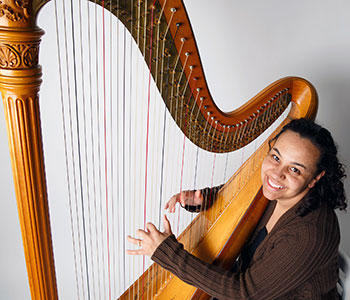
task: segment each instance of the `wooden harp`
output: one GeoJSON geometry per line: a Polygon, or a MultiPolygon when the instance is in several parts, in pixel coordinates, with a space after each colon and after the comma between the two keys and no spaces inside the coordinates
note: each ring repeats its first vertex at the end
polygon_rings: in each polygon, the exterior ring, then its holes
{"type": "MultiPolygon", "coordinates": [[[[99,1],[95,4],[108,8],[120,20],[136,40],[139,25],[146,34],[141,44],[147,47],[139,46],[153,78],[161,74],[168,74],[180,80],[174,82],[156,81],[158,89],[173,118],[184,133],[194,144],[209,151],[219,153],[229,152],[245,146],[266,130],[290,104],[289,114],[272,135],[279,131],[282,125],[294,118],[314,118],[317,111],[317,95],[313,86],[304,79],[293,77],[281,79],[270,85],[237,110],[229,113],[222,112],[215,104],[208,89],[190,23],[182,2],[177,0],[139,1],[99,1]],[[157,48],[154,32],[158,30],[163,49],[158,52],[151,50],[157,48]],[[168,91],[172,84],[179,88],[180,93],[171,95],[168,91]],[[181,109],[172,109],[173,96],[181,103],[181,109]],[[158,63],[163,59],[167,59],[168,65],[158,63]],[[138,13],[140,5],[144,8],[144,13],[138,13]]],[[[1,4],[0,31],[0,84],[7,124],[12,165],[29,282],[32,299],[58,299],[47,197],[38,97],[42,76],[38,58],[40,40],[43,32],[36,24],[37,13],[49,0],[28,0],[18,1],[6,0],[1,4]]],[[[234,260],[264,210],[266,202],[259,192],[260,185],[259,174],[260,163],[268,148],[266,141],[239,170],[239,181],[235,175],[227,182],[218,195],[218,200],[209,210],[198,215],[179,238],[196,255],[207,261],[227,265],[234,260]],[[194,244],[188,232],[197,231],[205,219],[206,230],[194,244]]],[[[158,266],[153,265],[119,298],[124,299],[143,299],[147,296],[153,299],[198,299],[202,297],[196,289],[185,284],[167,272],[163,273],[158,266]]]]}

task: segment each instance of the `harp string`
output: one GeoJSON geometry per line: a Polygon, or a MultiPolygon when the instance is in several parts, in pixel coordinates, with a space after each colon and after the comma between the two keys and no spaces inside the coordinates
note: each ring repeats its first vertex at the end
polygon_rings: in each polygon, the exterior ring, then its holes
{"type": "MultiPolygon", "coordinates": [[[[92,60],[91,49],[92,45],[91,40],[91,33],[90,26],[87,26],[87,30],[88,50],[89,48],[88,55],[88,70],[89,78],[88,76],[89,88],[89,94],[90,114],[92,114],[93,110],[92,75],[92,60]]],[[[97,221],[97,194],[96,179],[96,175],[95,166],[92,169],[92,190],[93,202],[94,220],[93,220],[96,225],[94,227],[95,231],[94,233],[96,237],[98,236],[97,221]]],[[[90,129],[91,127],[90,133],[91,149],[94,149],[91,152],[92,166],[96,165],[95,161],[96,161],[95,153],[94,148],[95,150],[95,140],[93,132],[95,131],[95,127],[94,118],[90,117],[90,129]]],[[[95,247],[96,251],[95,255],[92,255],[92,263],[95,259],[96,265],[97,278],[101,278],[100,273],[100,262],[99,264],[100,257],[99,252],[100,254],[100,249],[98,239],[95,239],[95,247]]],[[[95,289],[95,296],[97,292],[97,294],[101,299],[101,280],[97,280],[97,291],[95,289]]],[[[90,6],[86,3],[87,16],[88,24],[92,23],[91,22],[90,10],[90,6]]]]}
{"type": "MultiPolygon", "coordinates": [[[[125,43],[125,30],[121,29],[117,21],[116,26],[117,39],[116,46],[116,69],[123,71],[116,73],[116,99],[122,98],[122,102],[116,101],[117,110],[116,127],[117,132],[116,143],[117,162],[116,166],[117,170],[117,181],[118,199],[121,203],[122,218],[122,225],[116,227],[120,228],[118,232],[118,238],[119,244],[118,253],[120,256],[119,262],[121,267],[119,267],[119,288],[125,289],[127,280],[126,273],[125,241],[123,238],[126,232],[126,223],[127,213],[126,215],[127,205],[125,195],[125,121],[125,103],[126,101],[125,96],[126,92],[125,73],[126,58],[125,43]],[[120,130],[123,138],[120,142],[119,134],[120,130]],[[120,119],[123,120],[120,125],[120,119]]],[[[117,16],[118,18],[120,13],[119,6],[119,1],[117,1],[117,16]]],[[[112,81],[111,84],[111,89],[112,87],[112,81]]]]}
{"type": "MultiPolygon", "coordinates": [[[[226,126],[225,126],[223,131],[221,135],[220,144],[219,148],[221,149],[219,150],[222,150],[224,145],[223,144],[223,139],[225,135],[226,126]]],[[[224,180],[223,182],[225,182],[225,174],[224,176],[225,172],[225,167],[226,167],[225,165],[223,169],[222,167],[222,174],[218,174],[223,176],[223,180],[224,180]]],[[[215,215],[217,215],[219,210],[220,212],[222,209],[222,203],[219,207],[218,205],[217,208],[215,212],[215,215]]]]}
{"type": "MultiPolygon", "coordinates": [[[[140,39],[141,33],[141,19],[142,5],[141,0],[137,1],[137,41],[136,39],[137,44],[137,48],[141,49],[141,43],[140,39]]],[[[133,298],[135,298],[137,294],[137,292],[140,288],[140,279],[138,276],[137,282],[136,289],[137,290],[133,289],[133,298]]],[[[139,106],[137,102],[137,98],[138,100],[140,98],[138,89],[136,89],[136,114],[137,116],[139,113],[139,106]]],[[[135,205],[137,205],[136,203],[136,199],[142,199],[141,190],[141,189],[137,190],[139,191],[137,197],[134,197],[135,201],[135,205]]],[[[139,182],[141,182],[141,172],[137,173],[136,168],[136,163],[134,165],[134,175],[139,174],[139,182]]],[[[136,270],[139,270],[137,261],[141,261],[138,258],[133,260],[134,264],[136,270]]],[[[139,73],[139,60],[136,60],[136,73],[139,73]]],[[[136,224],[133,228],[133,232],[135,232],[137,224],[136,219],[135,217],[133,224],[136,224]]],[[[135,141],[134,145],[136,146],[137,141],[136,140],[136,126],[134,126],[135,141]]],[[[142,63],[141,67],[142,71],[141,70],[143,76],[145,71],[145,70],[142,63]]],[[[144,93],[144,81],[142,81],[142,90],[144,93]]],[[[134,158],[136,162],[136,153],[136,152],[134,152],[134,158]]],[[[144,115],[142,113],[142,125],[143,123],[143,119],[144,115]]],[[[144,95],[141,95],[141,98],[144,99],[144,95]]],[[[138,81],[138,76],[137,79],[138,81]]],[[[135,274],[137,273],[136,271],[135,274]]]]}
{"type": "MultiPolygon", "coordinates": [[[[95,290],[95,269],[93,257],[94,257],[94,250],[92,246],[93,242],[92,237],[92,227],[91,204],[91,199],[89,191],[86,195],[85,205],[87,212],[87,221],[88,231],[87,238],[90,240],[86,242],[85,246],[85,250],[86,254],[85,259],[90,261],[90,267],[87,271],[88,298],[93,297],[95,290]],[[88,255],[88,243],[89,241],[90,247],[90,258],[88,255]]],[[[85,177],[85,190],[90,186],[90,180],[89,178],[90,170],[88,162],[88,158],[87,123],[87,109],[86,105],[85,80],[85,76],[80,77],[81,92],[82,110],[81,108],[82,113],[83,133],[82,131],[84,145],[82,150],[85,162],[84,163],[84,167],[83,174],[87,174],[83,178],[85,177]]],[[[82,18],[82,4],[80,0],[78,2],[78,21],[79,25],[78,28],[78,41],[77,45],[83,45],[82,18]]],[[[80,46],[75,48],[80,48],[80,70],[81,74],[85,74],[85,71],[83,61],[85,62],[84,47],[80,46]]],[[[83,215],[85,215],[84,209],[82,208],[83,215]]],[[[75,33],[72,31],[73,35],[75,33]]],[[[72,13],[73,16],[73,10],[72,13]]]]}
{"type": "MultiPolygon", "coordinates": [[[[216,153],[213,153],[213,163],[211,179],[211,188],[214,187],[214,177],[215,167],[217,155],[216,153]]],[[[213,150],[213,145],[216,129],[217,131],[217,121],[215,121],[215,128],[212,137],[211,145],[212,143],[212,148],[213,150]]],[[[212,210],[212,217],[216,215],[217,214],[213,214],[218,211],[216,211],[212,210]]],[[[212,124],[214,121],[214,119],[212,119],[212,124]]],[[[210,194],[210,199],[213,198],[211,196],[210,194]]],[[[209,193],[212,194],[212,192],[209,193]]],[[[209,200],[212,201],[214,201],[213,200],[209,200]]]]}
{"type": "MultiPolygon", "coordinates": [[[[116,223],[115,218],[115,202],[119,200],[115,197],[114,180],[114,152],[114,148],[113,121],[113,117],[112,112],[114,111],[113,100],[113,91],[111,83],[110,85],[109,93],[110,111],[110,138],[110,159],[111,163],[110,172],[111,183],[110,187],[111,203],[111,237],[112,249],[116,249],[115,234],[115,228],[114,224],[116,223]]],[[[112,23],[112,2],[110,2],[109,11],[109,39],[111,47],[109,58],[110,63],[109,66],[109,82],[114,82],[112,67],[114,63],[112,52],[114,43],[113,34],[114,33],[112,23]]],[[[113,294],[116,295],[117,291],[117,279],[118,277],[116,271],[116,256],[112,250],[111,260],[111,270],[113,281],[113,294]]]]}
{"type": "Polygon", "coordinates": [[[95,72],[96,92],[96,96],[95,100],[96,104],[97,142],[97,153],[98,181],[99,193],[98,208],[99,220],[96,221],[96,229],[100,224],[99,232],[96,238],[100,242],[101,250],[99,257],[99,265],[101,266],[101,270],[100,281],[102,281],[102,289],[101,293],[104,300],[105,298],[106,275],[105,272],[105,254],[104,247],[105,243],[104,236],[105,229],[104,228],[104,222],[102,222],[104,214],[103,211],[103,205],[102,201],[103,197],[102,161],[101,140],[101,111],[99,98],[100,84],[100,71],[98,67],[99,65],[99,57],[101,57],[99,49],[99,41],[98,28],[97,24],[99,24],[98,20],[99,20],[97,8],[97,1],[95,0],[94,12],[95,22],[93,22],[94,26],[95,52],[95,72]]]}
{"type": "MultiPolygon", "coordinates": [[[[143,229],[146,230],[147,208],[147,198],[148,176],[148,166],[149,152],[148,154],[149,148],[149,141],[150,119],[150,103],[151,97],[150,93],[151,85],[151,76],[152,78],[151,71],[152,53],[153,31],[153,6],[151,10],[150,40],[149,59],[148,65],[149,69],[148,76],[147,99],[147,106],[146,127],[146,131],[145,154],[145,174],[144,179],[145,177],[144,183],[145,181],[144,188],[144,206],[143,225],[143,229]]],[[[147,1],[145,1],[145,24],[146,26],[147,16],[146,10],[147,6],[147,1]]],[[[146,260],[145,256],[143,256],[143,273],[145,272],[145,268],[146,260]]],[[[146,30],[144,32],[144,37],[145,45],[147,39],[146,30]]],[[[142,283],[142,290],[144,289],[145,279],[143,276],[142,283]]]]}
{"type": "MultiPolygon", "coordinates": [[[[147,100],[146,131],[146,140],[145,147],[146,145],[145,158],[145,177],[144,183],[145,181],[144,192],[144,210],[143,227],[146,231],[147,210],[147,206],[151,206],[151,201],[148,201],[147,195],[148,189],[149,162],[150,132],[151,128],[150,127],[151,93],[151,80],[152,76],[151,71],[152,66],[153,44],[153,22],[154,10],[152,5],[150,15],[150,21],[149,50],[148,73],[147,96],[147,100]]],[[[145,280],[150,281],[150,275],[148,272],[148,278],[143,277],[142,282],[142,291],[145,287],[145,280]]],[[[145,1],[145,24],[147,24],[147,13],[146,13],[148,6],[148,1],[145,1]]],[[[145,272],[146,262],[146,258],[147,257],[143,256],[143,268],[142,266],[143,273],[145,272]]],[[[146,29],[145,31],[144,40],[146,45],[147,40],[146,29]]],[[[153,213],[152,212],[151,207],[149,207],[149,214],[153,213]]],[[[147,294],[147,299],[149,299],[149,288],[147,294]]],[[[146,57],[146,52],[144,52],[144,53],[146,57]]]]}
{"type": "MultiPolygon", "coordinates": [[[[107,258],[108,290],[108,296],[111,300],[111,281],[110,244],[110,230],[109,225],[110,221],[109,214],[110,213],[109,208],[110,203],[109,198],[108,176],[108,170],[107,143],[107,106],[106,83],[106,58],[105,21],[105,5],[104,0],[102,0],[102,56],[103,90],[103,129],[104,137],[103,135],[104,153],[104,162],[105,184],[105,190],[106,224],[106,232],[107,254],[107,258]]],[[[124,174],[124,158],[123,160],[123,176],[124,174]]],[[[124,190],[124,183],[123,185],[123,192],[124,190]]]]}
{"type": "MultiPolygon", "coordinates": [[[[135,140],[133,144],[132,141],[131,137],[132,131],[132,111],[133,110],[129,109],[129,139],[128,143],[129,145],[129,149],[132,149],[132,145],[136,145],[135,140]]],[[[134,72],[130,71],[129,79],[130,85],[129,89],[130,99],[129,98],[130,103],[130,107],[134,107],[133,98],[133,82],[132,77],[133,73],[134,72]]],[[[129,42],[130,52],[130,58],[129,63],[131,71],[132,70],[133,62],[133,57],[132,52],[133,54],[133,45],[131,37],[130,39],[130,44],[129,42]]],[[[132,177],[132,173],[129,171],[129,187],[128,194],[134,202],[134,207],[135,205],[135,199],[132,195],[131,188],[132,177]]],[[[134,7],[131,0],[130,0],[131,6],[131,28],[133,31],[134,19],[134,7]]],[[[132,260],[132,268],[131,266],[132,274],[133,278],[137,277],[136,276],[135,264],[135,260],[132,260]]],[[[129,155],[128,166],[129,170],[131,170],[132,170],[132,166],[131,155],[129,155]]],[[[133,216],[133,222],[131,223],[135,224],[135,213],[133,216]]],[[[117,3],[119,10],[119,0],[117,3]]],[[[136,127],[136,124],[133,124],[134,127],[136,127]]],[[[125,279],[126,278],[126,274],[124,274],[125,279]]],[[[134,289],[133,291],[133,298],[134,296],[134,289]]],[[[118,21],[118,25],[119,27],[119,23],[118,21]]],[[[129,298],[130,300],[130,296],[129,294],[129,298]]],[[[137,87],[137,82],[136,85],[137,87]]]]}
{"type": "MultiPolygon", "coordinates": [[[[152,143],[153,148],[152,151],[153,155],[152,174],[156,174],[155,179],[156,180],[152,180],[152,186],[151,199],[157,199],[156,192],[157,188],[155,184],[159,182],[159,172],[156,172],[159,166],[158,167],[159,160],[155,158],[155,153],[159,146],[159,138],[156,143],[152,143]]],[[[158,58],[163,56],[163,53],[159,54],[160,48],[159,42],[160,40],[160,30],[159,23],[155,15],[156,33],[156,45],[154,58],[155,62],[155,69],[158,70],[158,58]]],[[[156,95],[154,92],[153,101],[154,105],[153,106],[153,116],[158,118],[157,122],[153,122],[158,125],[156,125],[153,130],[156,131],[157,129],[157,133],[152,133],[156,136],[160,136],[162,127],[161,125],[160,110],[158,113],[156,110],[156,95]]],[[[157,87],[159,79],[162,83],[163,77],[163,72],[158,78],[158,73],[156,72],[154,80],[157,87]]],[[[157,207],[153,200],[151,202],[152,206],[152,210],[156,216],[157,211],[157,207]]],[[[150,276],[151,278],[155,278],[155,270],[153,269],[150,276]]],[[[160,197],[159,201],[160,205],[159,214],[161,214],[161,206],[162,200],[160,197]]],[[[153,285],[151,290],[149,295],[153,295],[153,285]]],[[[163,5],[160,15],[162,14],[164,7],[163,5]]],[[[159,224],[158,228],[160,228],[160,219],[158,219],[159,224]]],[[[151,25],[153,28],[153,23],[151,25]]]]}
{"type": "MultiPolygon", "coordinates": [[[[122,188],[121,192],[123,201],[124,202],[123,207],[123,237],[127,236],[126,235],[126,220],[127,216],[126,203],[126,199],[127,197],[125,188],[126,180],[125,174],[126,172],[125,168],[126,154],[125,142],[126,120],[126,63],[126,59],[127,54],[126,47],[126,30],[124,26],[123,33],[122,37],[123,37],[122,43],[123,47],[123,59],[121,68],[122,68],[121,80],[122,80],[122,105],[121,109],[122,119],[121,125],[122,127],[122,138],[121,142],[122,146],[121,148],[122,154],[122,174],[121,178],[122,184],[122,188]]],[[[123,260],[124,288],[126,288],[126,275],[125,254],[126,246],[125,242],[125,238],[122,238],[122,254],[123,260]]]]}
{"type": "MultiPolygon", "coordinates": [[[[140,18],[141,12],[141,4],[139,0],[137,3],[136,15],[137,33],[136,44],[137,46],[135,50],[139,49],[140,47],[140,26],[141,16],[140,18]]],[[[136,295],[136,293],[139,289],[139,277],[137,280],[136,290],[134,286],[132,292],[132,298],[135,299],[136,295]]],[[[137,274],[137,265],[136,258],[132,260],[133,269],[133,273],[136,278],[135,274],[137,274]]],[[[133,232],[135,232],[136,228],[136,214],[134,214],[134,216],[132,224],[135,224],[132,228],[133,232]]],[[[133,126],[134,130],[133,131],[134,141],[133,145],[136,146],[136,126],[133,126]]],[[[137,58],[136,61],[136,75],[139,71],[139,62],[137,58]]],[[[133,201],[135,207],[136,205],[136,200],[135,193],[133,193],[133,201]]],[[[133,172],[134,176],[136,176],[136,163],[134,163],[134,167],[133,172]]],[[[138,115],[138,110],[139,106],[135,105],[136,115],[138,115]]],[[[136,151],[134,151],[134,155],[133,156],[134,162],[136,162],[136,151]]],[[[136,89],[135,98],[136,99],[138,99],[138,89],[136,89]]],[[[136,77],[136,85],[138,85],[138,77],[136,77]]],[[[132,44],[132,38],[131,40],[130,38],[131,42],[132,44]]],[[[131,109],[130,111],[130,116],[131,114],[131,109]]],[[[131,182],[131,178],[130,177],[130,182],[131,182]]],[[[130,149],[132,148],[131,146],[130,149]]],[[[136,104],[136,100],[135,103],[136,104]]]]}

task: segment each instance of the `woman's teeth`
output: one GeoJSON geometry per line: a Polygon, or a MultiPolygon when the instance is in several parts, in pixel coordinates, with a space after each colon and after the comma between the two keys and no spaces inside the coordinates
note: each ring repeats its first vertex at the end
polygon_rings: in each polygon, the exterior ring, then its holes
{"type": "Polygon", "coordinates": [[[273,187],[274,188],[282,189],[284,187],[279,185],[278,185],[274,183],[269,179],[268,180],[269,185],[273,187]]]}

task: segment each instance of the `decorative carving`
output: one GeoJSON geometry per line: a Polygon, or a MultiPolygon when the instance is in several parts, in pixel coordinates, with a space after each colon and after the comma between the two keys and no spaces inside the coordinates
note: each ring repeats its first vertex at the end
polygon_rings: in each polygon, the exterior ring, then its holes
{"type": "Polygon", "coordinates": [[[23,13],[26,19],[29,19],[30,15],[29,14],[28,7],[29,9],[29,2],[31,1],[27,0],[15,0],[15,5],[23,10],[23,13]]]}
{"type": "Polygon", "coordinates": [[[37,65],[38,63],[39,45],[27,44],[15,44],[17,45],[2,44],[0,47],[0,67],[4,69],[26,69],[31,68],[37,65]]]}
{"type": "Polygon", "coordinates": [[[38,54],[39,50],[38,46],[31,46],[24,51],[23,56],[23,64],[27,67],[29,68],[37,65],[38,63],[38,54]]]}
{"type": "Polygon", "coordinates": [[[5,3],[3,2],[5,1],[0,1],[0,17],[4,16],[8,19],[13,22],[20,22],[18,21],[26,22],[28,21],[30,17],[29,12],[29,0],[14,0],[14,5],[9,5],[5,3]]]}
{"type": "Polygon", "coordinates": [[[20,63],[20,57],[18,53],[8,45],[4,45],[0,46],[0,67],[6,69],[15,69],[19,67],[20,63]]]}

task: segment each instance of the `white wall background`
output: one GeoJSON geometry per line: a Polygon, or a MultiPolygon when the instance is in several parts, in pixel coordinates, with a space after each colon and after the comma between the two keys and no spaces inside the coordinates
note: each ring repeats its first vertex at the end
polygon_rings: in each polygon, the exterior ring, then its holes
{"type": "MultiPolygon", "coordinates": [[[[287,1],[274,0],[262,1],[240,1],[224,0],[215,2],[207,0],[187,0],[185,2],[200,51],[208,83],[215,100],[223,110],[232,110],[245,102],[268,84],[279,78],[290,75],[304,77],[314,84],[318,91],[320,102],[317,121],[328,128],[332,133],[339,146],[340,158],[346,165],[350,165],[350,143],[347,136],[350,123],[348,115],[350,111],[350,20],[348,16],[350,9],[350,2],[343,0],[329,0],[307,1],[303,0],[287,1]]],[[[0,232],[1,236],[0,259],[0,299],[30,299],[17,213],[7,141],[6,128],[1,107],[0,112],[0,187],[2,194],[0,205],[0,232]]],[[[50,37],[54,32],[54,15],[52,2],[40,12],[39,25],[45,29],[48,41],[54,40],[50,37]]],[[[339,219],[342,231],[341,247],[350,255],[350,237],[347,229],[350,225],[350,218],[348,214],[339,213],[339,219]]],[[[48,55],[48,64],[42,67],[47,75],[53,67],[50,63],[56,63],[57,59],[52,59],[56,54],[55,44],[51,44],[52,50],[44,55],[48,55]]],[[[350,181],[347,177],[345,184],[348,196],[350,194],[350,181]]],[[[51,101],[50,97],[41,101],[51,101]]],[[[49,82],[48,76],[44,81],[49,82]]]]}

